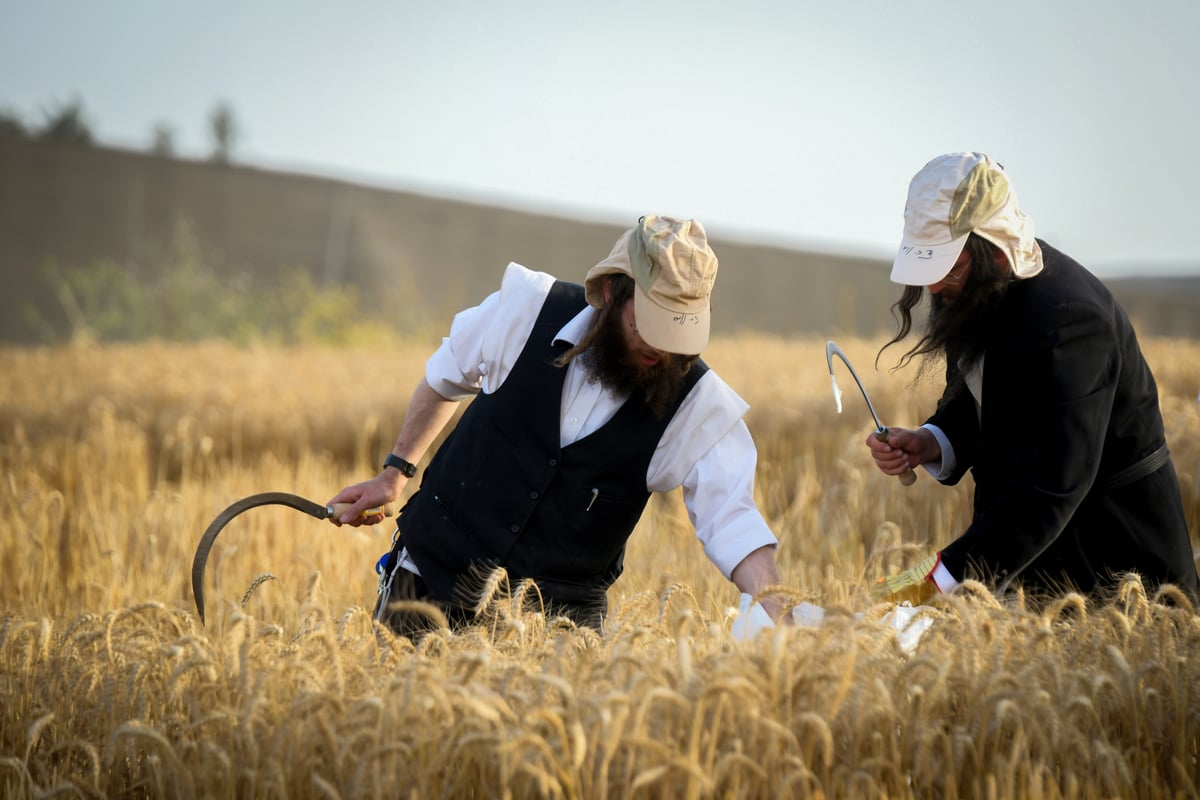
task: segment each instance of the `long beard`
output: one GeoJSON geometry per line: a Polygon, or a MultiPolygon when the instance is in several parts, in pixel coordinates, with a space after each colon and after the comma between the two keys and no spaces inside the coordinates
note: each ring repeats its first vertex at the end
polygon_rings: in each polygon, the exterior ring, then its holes
{"type": "Polygon", "coordinates": [[[591,371],[593,378],[615,394],[642,400],[658,420],[662,419],[670,409],[682,390],[685,376],[694,359],[667,354],[655,365],[648,366],[634,362],[626,347],[620,326],[624,323],[620,315],[612,315],[600,327],[590,347],[580,355],[581,363],[591,371]]]}
{"type": "Polygon", "coordinates": [[[977,361],[986,350],[987,338],[1009,282],[1006,277],[993,281],[969,283],[958,298],[950,302],[939,295],[930,295],[930,310],[926,325],[925,340],[933,346],[933,350],[944,355],[948,364],[967,366],[977,361]]]}

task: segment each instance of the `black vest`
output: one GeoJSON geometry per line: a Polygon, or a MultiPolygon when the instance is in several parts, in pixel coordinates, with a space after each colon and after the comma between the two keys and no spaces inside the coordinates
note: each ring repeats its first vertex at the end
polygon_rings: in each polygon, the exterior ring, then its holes
{"type": "Polygon", "coordinates": [[[556,333],[585,306],[583,286],[556,281],[549,293],[522,352],[498,391],[477,395],[425,470],[420,488],[405,506],[399,520],[402,543],[420,571],[432,599],[451,605],[473,605],[480,587],[474,583],[497,565],[506,568],[512,585],[522,578],[534,578],[546,605],[595,625],[606,607],[605,592],[622,572],[625,546],[647,503],[646,475],[651,458],[672,416],[708,367],[697,358],[674,405],[660,421],[636,398],[625,402],[610,421],[594,432],[564,448],[559,446],[562,391],[567,369],[552,362],[570,346],[552,341],[556,333]]]}

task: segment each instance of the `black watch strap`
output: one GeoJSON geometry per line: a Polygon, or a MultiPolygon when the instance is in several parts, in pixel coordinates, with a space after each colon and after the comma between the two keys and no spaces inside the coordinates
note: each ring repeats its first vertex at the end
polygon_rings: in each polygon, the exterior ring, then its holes
{"type": "Polygon", "coordinates": [[[406,477],[411,478],[417,473],[417,466],[395,454],[389,453],[385,459],[382,468],[395,467],[406,477]]]}

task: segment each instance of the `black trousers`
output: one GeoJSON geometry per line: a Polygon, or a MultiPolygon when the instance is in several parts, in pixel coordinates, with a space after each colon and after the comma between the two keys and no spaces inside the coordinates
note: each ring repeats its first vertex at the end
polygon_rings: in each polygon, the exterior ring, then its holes
{"type": "MultiPolygon", "coordinates": [[[[439,627],[439,621],[428,613],[415,609],[394,606],[404,601],[417,601],[432,604],[444,614],[451,630],[458,630],[475,622],[475,616],[472,610],[465,607],[446,604],[430,597],[426,586],[421,577],[397,565],[387,592],[380,592],[373,615],[399,635],[407,637],[415,643],[425,634],[439,627]]],[[[589,628],[602,633],[607,603],[565,604],[552,599],[546,602],[543,610],[547,617],[564,617],[571,620],[576,626],[589,628]]]]}
{"type": "Polygon", "coordinates": [[[449,606],[431,599],[426,586],[421,577],[398,565],[394,565],[387,592],[380,592],[374,611],[374,617],[384,623],[396,633],[416,642],[425,634],[439,627],[439,622],[435,617],[416,609],[392,607],[397,603],[405,601],[416,601],[428,603],[437,607],[445,616],[452,631],[470,624],[474,616],[471,610],[457,606],[449,606]]]}

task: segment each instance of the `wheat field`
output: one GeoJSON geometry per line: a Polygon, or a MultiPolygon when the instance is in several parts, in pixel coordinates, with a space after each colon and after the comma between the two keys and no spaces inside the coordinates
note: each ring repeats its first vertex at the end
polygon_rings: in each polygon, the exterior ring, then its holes
{"type": "MultiPolygon", "coordinates": [[[[391,528],[341,529],[284,508],[258,508],[235,519],[218,538],[207,567],[207,627],[196,615],[189,573],[199,535],[222,508],[251,493],[285,490],[323,503],[345,484],[370,476],[391,443],[432,342],[351,349],[148,344],[0,350],[0,531],[0,797],[82,797],[480,797],[1175,798],[1200,796],[1200,618],[1182,597],[1168,604],[1129,581],[1116,602],[1101,606],[1072,594],[1036,611],[1019,597],[998,601],[976,583],[925,610],[933,622],[916,650],[903,650],[866,591],[876,577],[921,559],[960,531],[970,514],[970,483],[947,489],[923,475],[908,489],[874,470],[862,442],[873,426],[848,374],[837,365],[846,411],[836,414],[821,340],[744,336],[714,340],[705,359],[753,405],[747,419],[759,447],[758,502],[780,542],[778,555],[788,597],[827,608],[824,627],[776,629],[744,643],[730,637],[738,593],[703,557],[678,494],[653,498],[629,546],[625,573],[612,591],[604,636],[538,614],[529,585],[500,585],[472,629],[431,634],[416,647],[372,623],[376,560],[389,544],[391,528]]],[[[1149,340],[1143,345],[1158,378],[1167,432],[1194,539],[1200,536],[1200,342],[1149,340]]],[[[884,423],[912,426],[931,410],[939,382],[891,369],[894,350],[872,368],[879,341],[839,340],[865,381],[884,423]]]]}

